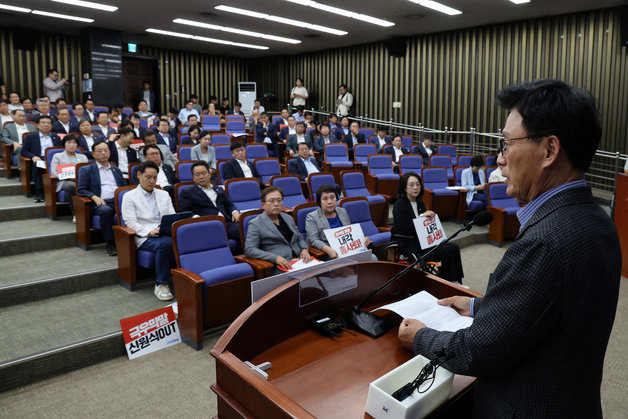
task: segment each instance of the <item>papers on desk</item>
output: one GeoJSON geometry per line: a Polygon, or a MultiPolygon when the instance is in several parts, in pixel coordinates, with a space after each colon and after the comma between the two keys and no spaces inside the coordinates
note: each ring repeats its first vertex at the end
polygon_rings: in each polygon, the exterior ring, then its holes
{"type": "Polygon", "coordinates": [[[306,268],[308,268],[322,263],[324,263],[317,259],[312,257],[310,261],[311,262],[306,263],[301,259],[296,259],[290,262],[291,266],[292,264],[292,269],[287,270],[280,266],[277,266],[277,268],[283,271],[287,272],[291,272],[306,268]]]}
{"type": "Polygon", "coordinates": [[[438,305],[436,297],[425,291],[422,291],[403,300],[377,308],[374,311],[385,309],[392,311],[404,318],[411,318],[419,320],[424,323],[427,327],[441,331],[456,331],[470,326],[473,322],[473,318],[459,315],[455,310],[449,307],[438,305]]]}
{"type": "Polygon", "coordinates": [[[445,188],[449,190],[460,191],[467,191],[467,188],[460,186],[448,186],[445,188]]]}

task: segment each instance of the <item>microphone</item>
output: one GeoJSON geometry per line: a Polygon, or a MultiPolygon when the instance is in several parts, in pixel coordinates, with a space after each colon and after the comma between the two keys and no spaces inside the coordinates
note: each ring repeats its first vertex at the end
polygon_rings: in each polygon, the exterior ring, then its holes
{"type": "Polygon", "coordinates": [[[454,234],[434,247],[424,254],[414,262],[398,273],[385,283],[379,287],[371,291],[367,297],[350,311],[343,314],[343,319],[348,326],[357,331],[372,337],[376,338],[388,332],[393,326],[391,322],[386,319],[371,313],[366,312],[361,309],[372,297],[410,271],[418,264],[426,259],[441,246],[454,239],[457,235],[463,231],[470,231],[473,225],[483,226],[488,224],[492,221],[493,217],[491,213],[487,211],[481,211],[475,215],[471,221],[465,224],[454,234]]]}

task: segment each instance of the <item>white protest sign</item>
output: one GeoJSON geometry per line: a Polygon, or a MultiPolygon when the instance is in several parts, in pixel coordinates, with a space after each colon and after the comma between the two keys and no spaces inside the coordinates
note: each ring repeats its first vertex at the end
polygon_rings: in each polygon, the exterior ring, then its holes
{"type": "Polygon", "coordinates": [[[172,305],[163,308],[120,320],[120,323],[127,353],[130,360],[181,342],[180,334],[172,305]]]}
{"type": "Polygon", "coordinates": [[[69,164],[57,165],[56,170],[57,168],[57,177],[59,180],[74,179],[75,177],[75,164],[69,164]]]}
{"type": "Polygon", "coordinates": [[[446,239],[446,235],[437,214],[432,218],[421,216],[413,220],[416,232],[422,249],[426,249],[433,246],[437,245],[441,242],[446,239]]]}
{"type": "Polygon", "coordinates": [[[347,226],[324,230],[325,235],[330,246],[337,253],[339,257],[344,257],[365,251],[367,249],[364,244],[365,242],[365,237],[360,224],[355,223],[347,226]]]}

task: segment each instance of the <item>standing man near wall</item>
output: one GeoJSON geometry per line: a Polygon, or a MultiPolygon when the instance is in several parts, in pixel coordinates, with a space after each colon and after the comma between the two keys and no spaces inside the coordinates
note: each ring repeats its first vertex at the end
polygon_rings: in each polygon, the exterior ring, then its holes
{"type": "Polygon", "coordinates": [[[337,115],[343,117],[341,116],[346,116],[351,115],[351,108],[353,104],[353,98],[352,94],[348,92],[347,87],[344,83],[339,86],[339,95],[336,101],[337,107],[337,115]]]}
{"type": "Polygon", "coordinates": [[[63,98],[64,96],[65,87],[70,83],[64,78],[58,81],[59,75],[57,70],[53,68],[48,70],[48,77],[44,79],[43,83],[45,90],[45,95],[49,97],[50,102],[56,102],[58,98],[63,98]]]}

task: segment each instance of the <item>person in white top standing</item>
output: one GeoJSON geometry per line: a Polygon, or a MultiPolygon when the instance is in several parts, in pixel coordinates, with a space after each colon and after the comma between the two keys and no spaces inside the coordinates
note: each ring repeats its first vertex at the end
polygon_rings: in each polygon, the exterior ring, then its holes
{"type": "Polygon", "coordinates": [[[337,107],[337,115],[341,116],[346,116],[351,114],[351,108],[353,104],[353,98],[352,94],[348,92],[347,87],[344,83],[339,86],[339,95],[336,101],[337,107]]]}
{"type": "Polygon", "coordinates": [[[305,106],[306,102],[308,98],[308,90],[304,87],[302,78],[298,77],[296,80],[296,86],[292,88],[290,97],[293,101],[293,107],[305,106]]]}
{"type": "Polygon", "coordinates": [[[58,99],[64,97],[64,93],[65,87],[70,83],[64,78],[58,81],[59,75],[57,70],[53,68],[48,70],[48,76],[43,82],[45,89],[46,94],[52,103],[58,99]]]}

